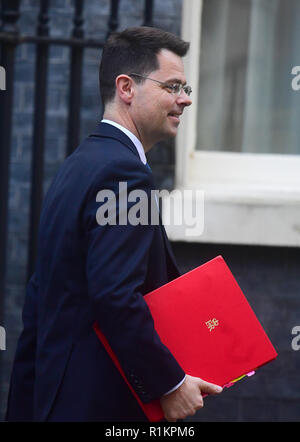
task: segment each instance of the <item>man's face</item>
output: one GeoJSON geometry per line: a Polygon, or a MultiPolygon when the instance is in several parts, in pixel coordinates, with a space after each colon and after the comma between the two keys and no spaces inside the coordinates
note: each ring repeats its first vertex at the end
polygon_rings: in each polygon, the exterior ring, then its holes
{"type": "MultiPolygon", "coordinates": [[[[182,90],[180,95],[173,94],[169,89],[154,81],[146,79],[143,84],[136,84],[136,93],[133,102],[133,118],[136,128],[145,147],[153,145],[154,143],[171,136],[175,136],[180,122],[180,117],[185,107],[192,103],[190,97],[182,90]]],[[[147,75],[151,79],[170,84],[180,83],[184,85],[186,81],[182,59],[171,51],[164,49],[158,54],[159,69],[152,72],[147,75]]]]}

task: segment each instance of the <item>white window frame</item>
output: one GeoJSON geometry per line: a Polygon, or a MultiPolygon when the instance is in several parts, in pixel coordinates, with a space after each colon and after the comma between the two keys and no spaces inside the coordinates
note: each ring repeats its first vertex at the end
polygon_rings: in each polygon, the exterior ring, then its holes
{"type": "Polygon", "coordinates": [[[198,86],[199,71],[202,0],[183,0],[182,19],[182,38],[190,42],[190,50],[184,61],[186,78],[193,91],[192,95],[193,103],[183,114],[176,141],[175,188],[180,190],[189,189],[200,189],[204,191],[204,232],[196,237],[186,237],[181,230],[169,225],[166,229],[171,240],[216,243],[285,246],[300,246],[300,155],[262,154],[209,151],[196,150],[197,132],[198,86]]]}

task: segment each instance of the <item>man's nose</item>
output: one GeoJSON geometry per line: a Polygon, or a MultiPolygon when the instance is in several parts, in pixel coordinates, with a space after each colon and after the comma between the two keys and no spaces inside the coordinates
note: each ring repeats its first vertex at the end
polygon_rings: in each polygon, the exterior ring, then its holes
{"type": "Polygon", "coordinates": [[[191,100],[190,96],[189,96],[182,90],[180,95],[179,96],[177,100],[177,103],[185,106],[190,106],[192,104],[192,100],[191,100]]]}

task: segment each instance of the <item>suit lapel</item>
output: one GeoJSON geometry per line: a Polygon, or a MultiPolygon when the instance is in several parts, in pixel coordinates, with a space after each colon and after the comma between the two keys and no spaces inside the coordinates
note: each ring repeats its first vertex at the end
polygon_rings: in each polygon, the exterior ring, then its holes
{"type": "Polygon", "coordinates": [[[128,148],[139,158],[139,155],[137,150],[135,146],[128,136],[123,132],[114,126],[110,124],[106,123],[99,123],[96,127],[93,133],[88,136],[90,137],[94,137],[109,138],[117,140],[127,147],[128,148]]]}

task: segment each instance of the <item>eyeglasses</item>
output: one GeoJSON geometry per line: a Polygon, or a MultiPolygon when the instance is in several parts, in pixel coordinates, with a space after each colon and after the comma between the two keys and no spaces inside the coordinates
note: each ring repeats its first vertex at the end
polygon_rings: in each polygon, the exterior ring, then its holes
{"type": "Polygon", "coordinates": [[[182,90],[184,91],[186,95],[190,96],[192,90],[191,86],[183,85],[180,83],[170,83],[162,82],[158,80],[139,74],[135,73],[132,73],[128,75],[131,76],[135,76],[150,80],[159,83],[163,88],[167,89],[173,94],[177,96],[181,95],[182,90]]]}

